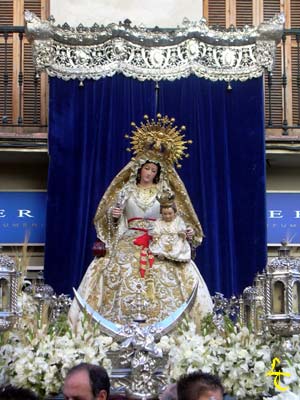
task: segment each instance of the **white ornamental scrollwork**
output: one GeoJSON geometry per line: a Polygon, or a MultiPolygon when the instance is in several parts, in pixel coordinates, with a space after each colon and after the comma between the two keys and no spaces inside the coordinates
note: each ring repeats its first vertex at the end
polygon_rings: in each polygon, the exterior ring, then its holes
{"type": "Polygon", "coordinates": [[[141,80],[173,80],[188,76],[191,74],[215,81],[220,80],[230,81],[237,80],[244,81],[248,79],[261,76],[265,69],[271,70],[274,63],[276,44],[281,37],[284,19],[282,15],[273,18],[269,23],[265,23],[256,28],[231,29],[226,31],[214,30],[208,27],[203,19],[197,23],[185,22],[183,27],[179,27],[174,30],[152,30],[144,28],[131,27],[130,22],[126,22],[102,27],[95,25],[91,28],[87,28],[80,25],[76,28],[71,28],[67,25],[55,26],[53,21],[42,21],[32,13],[26,12],[27,34],[33,45],[34,62],[37,70],[46,70],[50,76],[56,76],[65,80],[74,79],[83,80],[87,78],[98,79],[120,73],[141,80]]]}

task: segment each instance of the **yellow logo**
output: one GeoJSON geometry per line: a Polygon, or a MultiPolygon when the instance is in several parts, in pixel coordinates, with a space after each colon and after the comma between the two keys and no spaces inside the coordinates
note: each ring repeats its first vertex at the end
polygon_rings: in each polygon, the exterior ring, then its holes
{"type": "Polygon", "coordinates": [[[274,376],[274,384],[276,388],[280,391],[285,391],[289,389],[288,387],[284,387],[280,385],[280,377],[283,376],[290,377],[291,375],[290,373],[281,371],[277,371],[275,370],[276,366],[276,364],[280,364],[280,359],[276,357],[272,359],[272,366],[271,370],[266,373],[266,376],[274,376]]]}

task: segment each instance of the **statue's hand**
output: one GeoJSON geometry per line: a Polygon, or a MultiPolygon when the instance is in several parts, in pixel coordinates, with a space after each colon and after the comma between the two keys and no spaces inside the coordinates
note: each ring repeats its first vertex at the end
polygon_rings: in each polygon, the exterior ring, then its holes
{"type": "Polygon", "coordinates": [[[194,231],[192,227],[187,227],[186,232],[186,236],[188,240],[192,240],[192,239],[194,235],[194,231]]]}
{"type": "Polygon", "coordinates": [[[181,231],[183,232],[179,232],[178,235],[180,237],[183,239],[186,239],[187,237],[187,235],[185,231],[181,231]]]}
{"type": "Polygon", "coordinates": [[[119,219],[122,214],[122,209],[118,207],[114,207],[113,209],[112,207],[112,214],[113,218],[119,219]]]}

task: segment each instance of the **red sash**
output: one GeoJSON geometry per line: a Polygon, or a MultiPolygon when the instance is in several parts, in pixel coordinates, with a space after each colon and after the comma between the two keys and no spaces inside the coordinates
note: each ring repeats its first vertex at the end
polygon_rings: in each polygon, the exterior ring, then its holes
{"type": "MultiPolygon", "coordinates": [[[[128,229],[136,230],[144,232],[145,233],[138,237],[132,242],[137,246],[141,247],[140,254],[140,276],[144,279],[147,266],[151,269],[154,262],[154,257],[150,250],[149,249],[149,244],[152,237],[153,236],[149,235],[147,229],[143,228],[133,227],[128,229]]],[[[133,218],[135,219],[130,219],[129,222],[133,220],[137,220],[141,218],[133,218]]]]}

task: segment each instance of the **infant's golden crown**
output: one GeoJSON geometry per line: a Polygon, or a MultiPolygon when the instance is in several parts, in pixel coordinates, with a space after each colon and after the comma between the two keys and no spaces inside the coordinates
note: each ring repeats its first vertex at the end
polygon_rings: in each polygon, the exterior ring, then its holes
{"type": "Polygon", "coordinates": [[[157,195],[157,199],[159,202],[161,206],[166,207],[171,207],[174,205],[175,201],[175,195],[173,192],[169,191],[165,191],[161,194],[157,195]]]}

